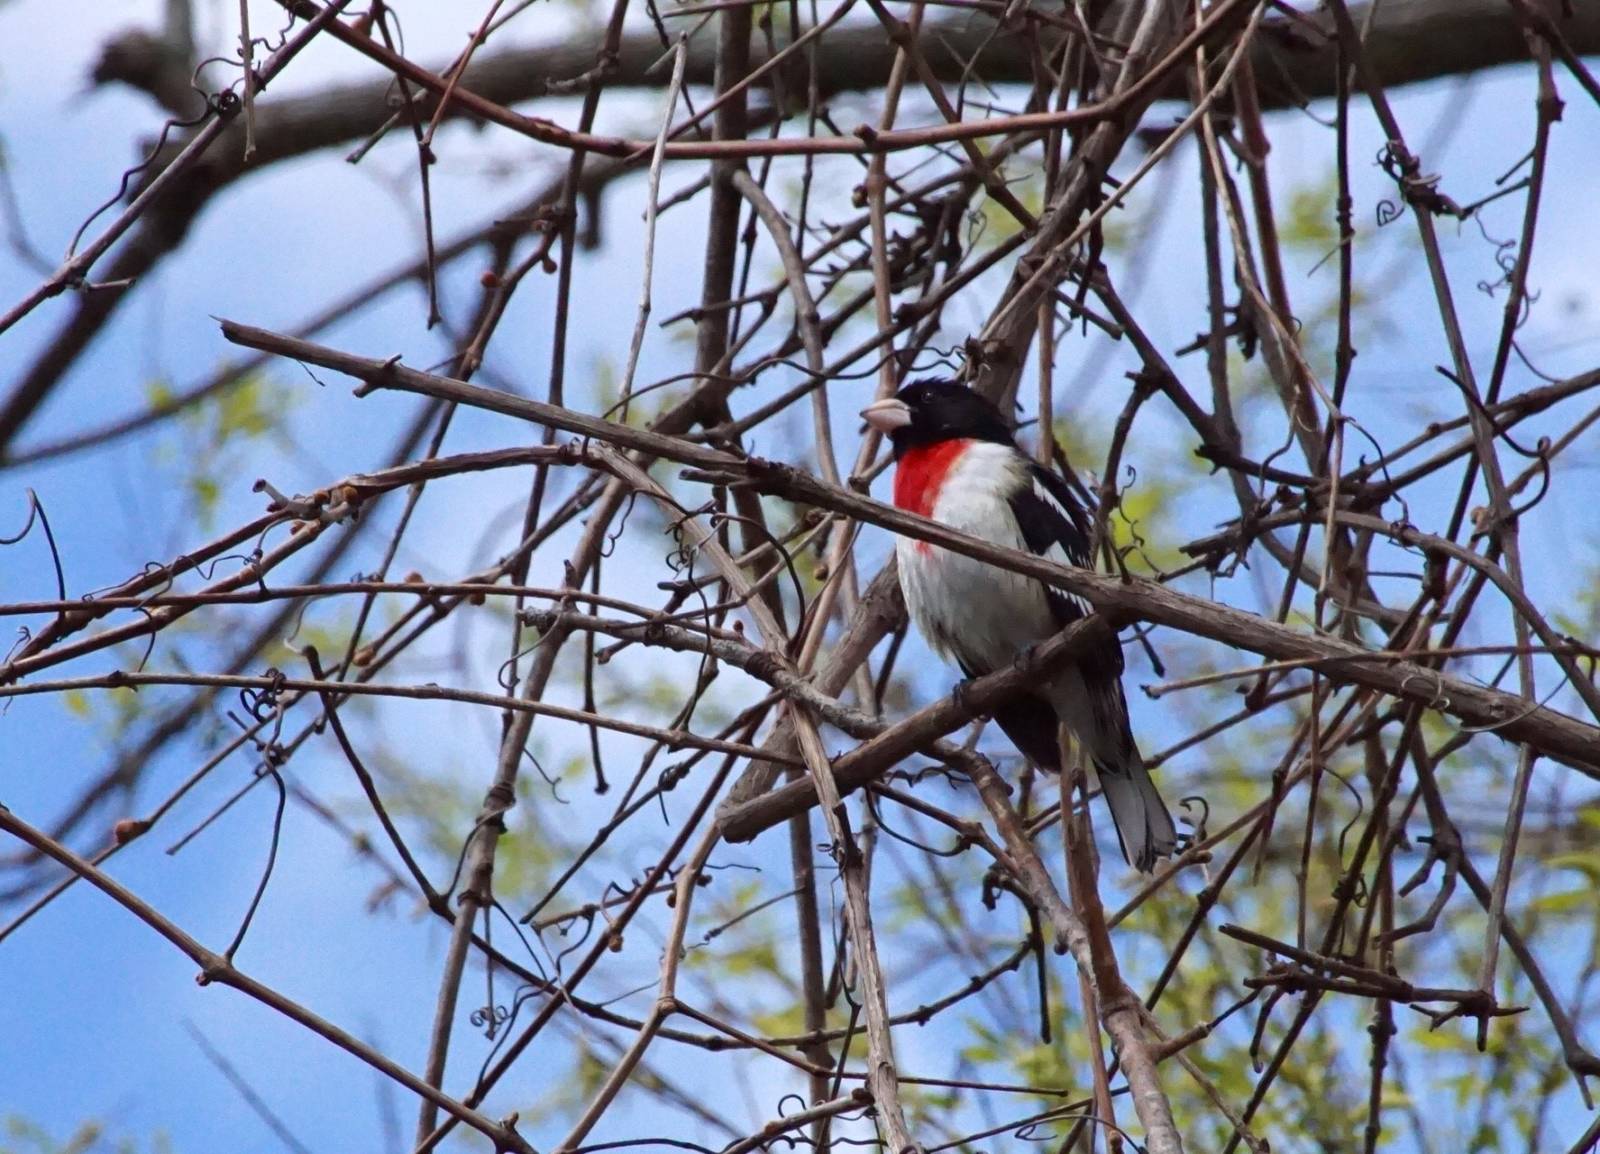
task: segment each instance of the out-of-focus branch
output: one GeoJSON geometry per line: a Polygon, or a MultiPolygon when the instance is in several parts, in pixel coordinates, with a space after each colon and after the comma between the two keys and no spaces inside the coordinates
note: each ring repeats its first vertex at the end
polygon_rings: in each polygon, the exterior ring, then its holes
{"type": "MultiPolygon", "coordinates": [[[[1393,0],[1382,7],[1365,46],[1366,57],[1390,88],[1527,59],[1526,45],[1515,12],[1500,0],[1393,0]]],[[[393,82],[386,79],[326,88],[310,96],[259,100],[255,118],[257,148],[249,166],[253,170],[370,135],[393,113],[393,82]]],[[[947,83],[961,80],[977,60],[989,84],[1028,83],[1031,53],[1057,35],[1037,26],[996,27],[985,17],[927,22],[920,33],[921,49],[935,77],[947,83]]],[[[214,193],[244,174],[241,125],[233,125],[175,192],[174,203],[145,222],[104,273],[106,283],[137,281],[180,244],[189,224],[214,193]]],[[[1311,16],[1308,24],[1266,21],[1250,47],[1264,109],[1282,108],[1333,95],[1336,51],[1332,38],[1319,38],[1310,28],[1327,22],[1311,16]]],[[[488,101],[509,107],[548,95],[589,70],[596,55],[592,41],[577,36],[554,43],[480,52],[460,84],[488,101]]],[[[125,292],[107,289],[84,297],[65,327],[0,406],[0,446],[8,443],[111,315],[125,292]]],[[[826,50],[816,53],[816,84],[820,96],[877,88],[886,82],[896,51],[878,26],[846,24],[830,30],[826,50]]],[[[668,77],[654,30],[642,28],[624,36],[605,81],[612,89],[665,87],[668,77]]],[[[1559,25],[1567,45],[1578,55],[1600,53],[1600,7],[1581,5],[1559,25]]],[[[716,47],[708,37],[689,40],[685,83],[710,84],[716,47]]],[[[119,63],[96,68],[99,81],[120,80],[151,90],[140,69],[119,63]]],[[[146,181],[157,179],[185,143],[179,140],[153,162],[146,181]]],[[[444,116],[471,119],[472,110],[452,100],[444,116]]],[[[759,67],[771,55],[759,41],[752,46],[752,67],[759,67]]],[[[433,115],[434,97],[423,95],[419,115],[433,115]]],[[[774,36],[775,51],[782,51],[788,41],[780,28],[774,36]]],[[[1364,22],[1365,4],[1352,9],[1356,22],[1364,22]]],[[[164,80],[159,99],[167,104],[170,84],[164,80]]]]}
{"type": "MultiPolygon", "coordinates": [[[[1381,7],[1364,52],[1390,88],[1526,60],[1529,52],[1514,10],[1503,0],[1390,0],[1381,7]]],[[[262,147],[254,166],[361,138],[385,121],[392,112],[393,88],[387,79],[333,87],[309,96],[262,102],[256,124],[262,147]]],[[[1050,47],[1060,33],[1042,32],[1021,21],[998,32],[988,17],[928,20],[918,40],[935,77],[947,83],[959,82],[974,62],[990,84],[1030,84],[1031,39],[1039,37],[1050,47]]],[[[593,39],[577,36],[551,43],[483,51],[475,56],[462,81],[463,86],[496,103],[510,105],[544,97],[592,69],[599,33],[593,39]]],[[[1318,41],[1309,27],[1276,19],[1265,24],[1251,55],[1266,108],[1281,108],[1334,95],[1336,48],[1331,38],[1318,41]]],[[[880,88],[888,78],[896,50],[878,24],[849,24],[832,29],[817,57],[816,83],[821,96],[880,88]]],[[[661,65],[662,47],[653,29],[643,26],[625,35],[605,80],[607,88],[665,88],[671,71],[661,65]]],[[[1571,50],[1581,55],[1600,54],[1600,8],[1579,3],[1559,26],[1571,50]]],[[[692,86],[711,84],[717,45],[711,37],[690,40],[684,81],[692,86]]],[[[751,48],[752,66],[758,66],[770,56],[758,38],[751,48]]],[[[471,118],[466,109],[452,103],[445,116],[471,118]]],[[[773,32],[778,51],[789,42],[781,26],[773,32]]],[[[1354,21],[1363,24],[1367,5],[1352,6],[1354,21]]],[[[1326,18],[1312,14],[1307,20],[1325,29],[1332,28],[1326,18]]],[[[425,100],[424,115],[432,115],[432,98],[425,100]]]]}

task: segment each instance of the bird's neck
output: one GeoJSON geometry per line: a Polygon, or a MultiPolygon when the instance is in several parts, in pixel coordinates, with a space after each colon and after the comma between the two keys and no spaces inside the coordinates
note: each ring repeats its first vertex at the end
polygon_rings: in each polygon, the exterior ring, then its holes
{"type": "Polygon", "coordinates": [[[931,516],[942,486],[949,473],[961,456],[974,442],[970,439],[952,439],[906,449],[899,459],[894,480],[894,503],[899,508],[923,516],[931,516]]]}

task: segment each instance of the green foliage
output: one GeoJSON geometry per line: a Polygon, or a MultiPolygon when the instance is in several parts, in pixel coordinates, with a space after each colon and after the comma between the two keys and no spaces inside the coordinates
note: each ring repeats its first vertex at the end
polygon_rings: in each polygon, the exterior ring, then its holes
{"type": "MultiPolygon", "coordinates": [[[[1569,869],[1581,873],[1584,879],[1582,883],[1569,889],[1538,895],[1527,907],[1533,914],[1585,914],[1591,920],[1600,915],[1595,902],[1596,887],[1600,884],[1600,850],[1575,850],[1548,856],[1543,863],[1549,869],[1569,869]]],[[[1593,827],[1597,816],[1593,808],[1582,811],[1579,818],[1583,825],[1593,827]]]]}
{"type": "Polygon", "coordinates": [[[534,1125],[553,1119],[567,1118],[580,1111],[604,1079],[610,1068],[585,1038],[575,1037],[572,1042],[575,1060],[572,1069],[550,1070],[542,1093],[519,1110],[524,1125],[534,1125]]]}
{"type": "MultiPolygon", "coordinates": [[[[685,954],[685,966],[708,975],[725,975],[737,978],[773,978],[786,988],[785,963],[779,956],[776,926],[771,909],[752,914],[766,895],[762,881],[751,879],[697,897],[700,916],[697,920],[711,926],[700,943],[685,954]]],[[[780,1013],[785,1022],[792,1018],[799,1029],[800,1007],[796,1004],[780,1013]]]]}
{"type": "MultiPolygon", "coordinates": [[[[463,831],[471,829],[483,800],[483,787],[478,777],[459,767],[420,767],[386,749],[368,750],[363,759],[376,777],[389,814],[405,829],[408,843],[425,848],[437,866],[451,869],[461,853],[463,831]]],[[[517,837],[501,837],[496,845],[496,895],[514,903],[549,879],[551,865],[571,850],[559,833],[559,824],[543,821],[544,806],[525,803],[535,790],[549,790],[535,772],[519,775],[517,790],[519,802],[506,821],[516,829],[517,837]]],[[[353,819],[369,818],[371,810],[364,798],[351,796],[342,808],[353,819]]]]}
{"type": "MultiPolygon", "coordinates": [[[[597,356],[591,364],[590,376],[597,400],[595,411],[608,419],[639,428],[648,427],[681,399],[681,391],[674,389],[653,389],[630,397],[625,411],[621,405],[622,368],[626,362],[627,349],[621,349],[615,359],[607,355],[597,356]]],[[[635,386],[640,384],[636,376],[635,386]]]]}
{"type": "Polygon", "coordinates": [[[1278,213],[1279,239],[1286,246],[1323,254],[1337,246],[1339,239],[1334,207],[1337,194],[1337,176],[1331,171],[1319,179],[1298,185],[1290,190],[1286,212],[1278,213]]]}
{"type": "Polygon", "coordinates": [[[1127,559],[1131,568],[1157,570],[1175,567],[1185,559],[1171,546],[1162,543],[1177,540],[1169,527],[1168,511],[1178,492],[1177,486],[1151,476],[1141,476],[1138,483],[1122,492],[1115,511],[1108,524],[1115,547],[1127,559]]]}
{"type": "MultiPolygon", "coordinates": [[[[176,465],[186,506],[203,529],[212,528],[227,480],[239,471],[251,444],[282,431],[295,396],[289,388],[261,374],[248,374],[184,412],[174,427],[178,443],[164,446],[159,458],[176,465]]],[[[146,384],[147,401],[153,406],[171,402],[174,394],[168,382],[157,380],[146,384]]]]}
{"type": "Polygon", "coordinates": [[[147,703],[138,690],[128,687],[106,689],[72,690],[58,696],[59,703],[75,722],[89,725],[93,733],[106,742],[113,742],[126,733],[131,725],[143,715],[147,703]]]}
{"type": "MultiPolygon", "coordinates": [[[[1010,210],[992,198],[986,197],[981,201],[981,216],[982,242],[980,249],[992,248],[1015,235],[1021,228],[1020,223],[1010,210]]],[[[1009,190],[1029,213],[1037,216],[1043,207],[1043,175],[1034,169],[1024,173],[1016,173],[1024,179],[1006,181],[1009,190]]],[[[1003,165],[999,173],[1002,180],[1006,180],[1007,171],[1003,165]]],[[[980,142],[981,149],[988,142],[980,142]]]]}
{"type": "Polygon", "coordinates": [[[0,1138],[0,1154],[141,1154],[171,1154],[172,1144],[163,1132],[157,1131],[144,1141],[125,1135],[114,1135],[102,1121],[92,1119],[81,1122],[71,1134],[61,1139],[54,1137],[46,1128],[19,1115],[13,1114],[5,1117],[0,1138]]]}

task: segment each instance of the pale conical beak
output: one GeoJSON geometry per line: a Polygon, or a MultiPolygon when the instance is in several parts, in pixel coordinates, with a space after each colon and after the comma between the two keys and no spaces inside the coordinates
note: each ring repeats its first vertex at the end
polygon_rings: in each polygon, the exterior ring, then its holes
{"type": "Polygon", "coordinates": [[[877,401],[863,409],[859,414],[873,429],[888,435],[898,429],[909,426],[912,421],[911,410],[905,402],[893,397],[877,401]]]}

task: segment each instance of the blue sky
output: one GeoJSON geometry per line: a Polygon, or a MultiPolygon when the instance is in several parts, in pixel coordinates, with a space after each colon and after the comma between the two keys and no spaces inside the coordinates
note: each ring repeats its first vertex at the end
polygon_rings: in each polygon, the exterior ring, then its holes
{"type": "MultiPolygon", "coordinates": [[[[0,1068],[0,1116],[20,1114],[62,1138],[88,1118],[145,1144],[165,1133],[175,1149],[275,1149],[275,1140],[199,1052],[183,1024],[197,1025],[314,1151],[373,1146],[387,1092],[365,1067],[239,994],[195,987],[188,961],[81,885],[0,946],[0,1035],[14,1041],[0,1068]]],[[[413,153],[395,139],[356,169],[329,152],[274,167],[237,184],[207,208],[182,249],[129,302],[26,430],[23,446],[140,408],[155,380],[182,388],[237,354],[219,336],[212,315],[281,329],[418,250],[413,153]]],[[[256,476],[296,493],[377,464],[411,409],[400,397],[353,398],[346,380],[281,364],[268,374],[292,401],[285,431],[225,457],[213,526],[197,522],[182,497],[195,440],[161,431],[43,466],[0,473],[0,533],[21,522],[28,486],[46,503],[74,595],[104,586],[260,511],[256,476]]],[[[365,903],[380,881],[325,824],[291,806],[273,884],[239,961],[250,972],[420,1069],[446,934],[399,903],[372,915],[365,903]]],[[[29,238],[55,256],[161,121],[137,93],[84,89],[95,48],[113,30],[148,18],[159,5],[13,0],[0,6],[0,43],[27,47],[0,56],[0,140],[29,238]]],[[[1352,140],[1362,270],[1400,270],[1401,284],[1369,274],[1391,296],[1361,336],[1350,408],[1380,440],[1428,415],[1460,411],[1431,366],[1448,361],[1431,295],[1416,276],[1409,219],[1376,229],[1375,205],[1390,189],[1373,163],[1382,137],[1364,114],[1352,140]]],[[[1522,339],[1543,372],[1564,376],[1600,361],[1600,300],[1593,289],[1600,246],[1593,224],[1600,113],[1573,93],[1557,132],[1534,269],[1541,304],[1522,339]]],[[[155,833],[116,860],[115,875],[208,945],[223,946],[248,902],[265,856],[271,794],[256,792],[176,857],[161,851],[249,776],[242,757],[221,769],[155,833]]],[[[1395,102],[1410,140],[1457,201],[1477,200],[1524,152],[1532,115],[1532,72],[1513,69],[1406,90],[1395,102]]],[[[0,802],[44,825],[120,747],[101,716],[77,717],[55,698],[19,698],[0,717],[0,802]]],[[[569,372],[580,388],[621,366],[637,300],[642,236],[637,179],[607,193],[604,248],[578,266],[569,372]]],[[[1194,151],[1183,148],[1159,194],[1169,216],[1116,271],[1166,350],[1190,340],[1203,302],[1200,262],[1185,227],[1198,203],[1194,151]]],[[[442,130],[433,192],[441,238],[515,204],[565,158],[517,139],[455,127],[442,130]]],[[[506,544],[525,480],[485,474],[438,487],[396,565],[443,577],[466,571],[506,544]]],[[[1600,559],[1600,506],[1579,496],[1594,491],[1594,438],[1559,469],[1555,494],[1524,524],[1531,594],[1543,604],[1570,602],[1600,559]]],[[[401,761],[477,797],[496,738],[488,716],[433,706],[359,717],[360,737],[378,761],[401,761]]],[[[1441,227],[1470,350],[1484,370],[1498,331],[1499,304],[1473,289],[1497,274],[1490,237],[1514,237],[1521,203],[1512,197],[1475,223],[1441,227]]],[[[422,294],[409,286],[325,332],[325,342],[425,366],[448,350],[446,337],[424,331],[422,294]]],[[[1076,335],[1062,347],[1065,413],[1103,435],[1119,406],[1129,351],[1076,335]],[[1070,365],[1101,366],[1080,388],[1070,365]]],[[[538,391],[546,373],[553,282],[534,276],[518,296],[490,357],[492,375],[538,391]]],[[[1272,117],[1272,176],[1281,201],[1330,179],[1328,129],[1292,112],[1272,117]]],[[[429,644],[427,677],[488,688],[505,649],[504,627],[482,618],[429,644]]],[[[656,317],[697,283],[702,233],[694,207],[664,216],[657,242],[656,317]]],[[[479,13],[405,4],[411,51],[429,61],[454,49],[479,13]]],[[[0,554],[0,601],[52,595],[44,554],[36,538],[0,554]]],[[[0,390],[5,390],[66,315],[57,300],[0,339],[0,390]]],[[[167,748],[125,811],[141,814],[203,760],[211,740],[200,735],[167,748]]],[[[372,74],[337,45],[317,45],[268,98],[372,74]]],[[[553,823],[594,821],[602,807],[577,787],[565,811],[536,790],[512,818],[512,836],[536,840],[553,823]]],[[[1153,411],[1128,459],[1152,479],[1172,474],[1173,446],[1190,442],[1169,412],[1153,411]]],[[[613,570],[621,590],[649,590],[665,549],[643,515],[613,570]]],[[[1304,313],[1332,299],[1335,273],[1314,251],[1292,250],[1291,292],[1304,313]]],[[[671,1049],[662,1071],[692,1090],[738,1085],[734,1064],[671,1049]]],[[[496,418],[463,413],[446,450],[525,442],[535,433],[496,418]]],[[[353,796],[345,765],[325,744],[294,763],[293,773],[334,799],[353,796]]],[[[539,1099],[543,1063],[564,1054],[554,1036],[489,1103],[492,1114],[539,1099]]],[[[897,1035],[906,1068],[948,1070],[952,1036],[940,1028],[897,1035]]],[[[1194,537],[1229,510],[1203,485],[1161,514],[1194,537]]],[[[1190,718],[1132,693],[1136,725],[1150,747],[1176,739],[1190,718]]],[[[1000,283],[991,277],[950,310],[940,344],[954,346],[981,320],[1000,283]]],[[[680,372],[692,356],[682,338],[652,330],[639,379],[680,372]]],[[[623,848],[622,866],[585,876],[584,897],[614,876],[644,868],[672,833],[664,828],[623,848]]],[[[949,985],[950,968],[919,982],[914,957],[895,957],[897,1009],[949,985]]],[[[652,97],[622,96],[609,105],[607,125],[647,131],[661,111],[652,97]]],[[[479,269],[468,260],[443,278],[445,309],[458,319],[471,307],[479,269]]],[[[459,1090],[485,1052],[486,1042],[462,1028],[446,1084],[459,1090]]],[[[784,866],[788,848],[773,837],[725,856],[723,864],[784,866]]],[[[752,450],[782,455],[806,435],[808,417],[793,413],[752,450]]],[[[23,260],[0,261],[0,297],[9,305],[38,279],[23,260]]],[[[865,383],[839,387],[835,431],[847,454],[856,444],[852,399],[865,383]]],[[[776,1082],[761,1068],[746,1093],[752,1127],[770,1114],[776,1082]]],[[[542,755],[558,765],[574,748],[574,733],[540,723],[542,755]]],[[[923,657],[912,683],[929,697],[948,688],[951,674],[923,657]]],[[[532,582],[557,584],[570,535],[537,562],[532,582]]],[[[214,40],[227,31],[233,4],[198,5],[214,40]]],[[[1244,573],[1217,595],[1249,603],[1258,576],[1244,573]]],[[[999,940],[1016,928],[1004,910],[972,927],[999,940]]],[[[1251,430],[1270,446],[1276,414],[1255,405],[1251,430]]],[[[1158,221],[1154,195],[1133,197],[1135,226],[1158,221]]],[[[655,1108],[644,1098],[622,1113],[629,1125],[647,1124],[655,1108]]],[[[1419,524],[1451,495],[1443,488],[1422,496],[1419,524]]],[[[620,767],[639,746],[618,738],[606,750],[620,767]]],[[[1528,440],[1565,420],[1565,411],[1528,424],[1528,440]]],[[[862,561],[886,554],[887,540],[869,532],[862,561]]],[[[397,1094],[402,1135],[413,1127],[413,1102],[397,1094]]],[[[665,188],[681,187],[699,170],[669,168],[665,188]]],[[[827,175],[836,193],[856,178],[842,165],[827,175]]],[[[570,122],[574,106],[556,100],[540,111],[570,122]]],[[[563,1132],[555,1123],[528,1132],[546,1146],[563,1132]]],[[[373,564],[370,548],[347,560],[348,573],[373,564]]],[[[1201,750],[1165,771],[1204,768],[1201,750]]],[[[1563,1088],[1558,1109],[1576,1119],[1575,1096],[1563,1088]]],[[[544,37],[570,18],[528,25],[544,37]]],[[[1535,383],[1519,366],[1507,390],[1535,383]]],[[[252,4],[261,28],[274,6],[252,4]]]]}

